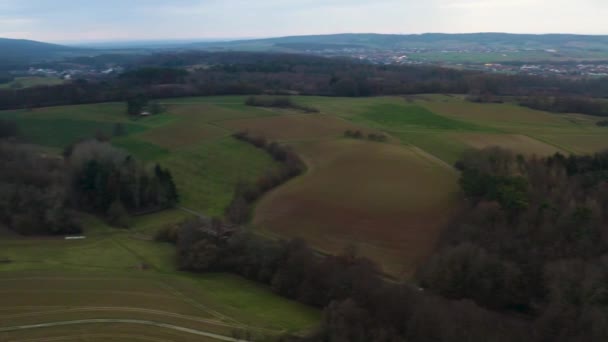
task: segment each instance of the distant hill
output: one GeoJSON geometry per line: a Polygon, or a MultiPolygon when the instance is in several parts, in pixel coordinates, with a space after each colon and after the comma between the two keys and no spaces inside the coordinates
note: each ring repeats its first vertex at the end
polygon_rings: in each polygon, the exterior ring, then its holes
{"type": "Polygon", "coordinates": [[[236,50],[298,52],[313,50],[348,49],[370,49],[385,50],[408,49],[427,49],[431,51],[441,52],[459,50],[470,52],[483,52],[488,50],[501,51],[517,50],[522,51],[542,51],[559,55],[554,57],[601,59],[608,57],[608,36],[581,35],[567,34],[548,34],[544,35],[524,34],[490,33],[454,34],[429,33],[425,34],[399,35],[389,34],[344,34],[297,36],[237,41],[193,44],[192,47],[210,50],[236,50]]]}
{"type": "Polygon", "coordinates": [[[47,60],[65,56],[70,56],[87,53],[87,50],[83,49],[54,44],[45,43],[36,41],[16,39],[0,38],[0,63],[4,63],[19,64],[47,60]]]}
{"type": "Polygon", "coordinates": [[[357,46],[383,48],[391,48],[435,46],[444,46],[468,44],[482,46],[557,47],[566,47],[571,48],[600,45],[608,49],[608,36],[592,35],[554,34],[537,35],[531,34],[485,33],[457,34],[430,33],[405,35],[389,34],[341,34],[323,35],[291,36],[274,38],[232,41],[226,42],[209,42],[193,44],[203,47],[211,47],[224,46],[228,47],[247,46],[254,46],[299,45],[312,44],[346,46],[352,47],[357,46]]]}

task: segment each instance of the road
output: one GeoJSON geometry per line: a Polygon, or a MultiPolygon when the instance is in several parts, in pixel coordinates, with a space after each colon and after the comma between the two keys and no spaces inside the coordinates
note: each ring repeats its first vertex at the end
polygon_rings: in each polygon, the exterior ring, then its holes
{"type": "Polygon", "coordinates": [[[17,326],[13,327],[6,327],[0,328],[0,333],[37,329],[76,325],[103,324],[130,324],[150,326],[177,331],[195,335],[207,337],[221,341],[234,342],[250,342],[252,341],[239,339],[208,332],[182,327],[169,324],[143,320],[119,319],[90,319],[86,320],[80,320],[56,322],[17,326]]]}

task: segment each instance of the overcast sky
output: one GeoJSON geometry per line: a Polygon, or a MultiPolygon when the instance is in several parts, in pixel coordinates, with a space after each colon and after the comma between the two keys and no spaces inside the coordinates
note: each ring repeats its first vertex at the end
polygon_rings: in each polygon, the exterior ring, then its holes
{"type": "Polygon", "coordinates": [[[237,0],[0,0],[0,37],[19,38],[56,42],[220,38],[266,37],[278,36],[353,32],[404,33],[444,32],[449,33],[482,32],[608,34],[608,0],[237,0]]]}

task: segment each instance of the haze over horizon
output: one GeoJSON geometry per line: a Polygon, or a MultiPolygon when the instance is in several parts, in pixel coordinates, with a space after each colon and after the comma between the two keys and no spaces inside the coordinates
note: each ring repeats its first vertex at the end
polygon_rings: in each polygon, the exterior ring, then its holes
{"type": "Polygon", "coordinates": [[[603,23],[608,14],[608,2],[601,0],[581,0],[574,2],[567,0],[429,0],[424,2],[409,0],[301,0],[297,1],[265,0],[256,1],[234,0],[177,0],[169,2],[158,0],[107,1],[91,3],[74,0],[1,0],[0,5],[0,37],[40,40],[60,43],[105,41],[199,39],[227,39],[251,37],[270,37],[296,35],[342,33],[348,32],[359,33],[367,32],[401,34],[434,32],[453,33],[486,32],[608,34],[608,26],[603,23]]]}

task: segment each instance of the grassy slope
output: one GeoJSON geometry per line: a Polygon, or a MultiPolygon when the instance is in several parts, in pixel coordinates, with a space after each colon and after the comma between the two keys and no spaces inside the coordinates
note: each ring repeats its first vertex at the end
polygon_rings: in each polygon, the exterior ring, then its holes
{"type": "Polygon", "coordinates": [[[282,187],[265,197],[258,205],[254,224],[263,231],[274,235],[303,238],[327,253],[341,252],[353,244],[364,255],[378,262],[389,274],[405,276],[411,275],[417,265],[429,255],[433,249],[437,238],[455,203],[457,189],[456,172],[441,164],[420,154],[415,150],[396,144],[387,144],[341,139],[339,140],[297,144],[296,150],[304,156],[311,168],[306,175],[282,187]]]}
{"type": "Polygon", "coordinates": [[[471,144],[470,139],[472,134],[483,136],[490,146],[493,142],[491,137],[495,136],[495,144],[500,145],[506,143],[505,147],[513,147],[522,153],[534,152],[559,150],[568,153],[592,153],[608,148],[608,139],[605,139],[606,129],[595,125],[601,118],[577,114],[556,114],[533,110],[511,104],[478,104],[466,102],[459,96],[431,95],[424,95],[404,98],[393,97],[379,98],[345,99],[311,97],[301,100],[320,109],[325,113],[331,113],[355,122],[373,126],[383,130],[399,138],[405,143],[417,146],[449,163],[454,162],[465,149],[475,147],[478,143],[471,144]],[[418,122],[410,120],[407,116],[421,112],[421,108],[433,114],[418,122]],[[518,135],[527,136],[535,141],[531,147],[517,143],[521,140],[518,135]],[[386,121],[385,117],[399,115],[395,112],[400,112],[403,117],[397,122],[386,121]],[[510,139],[504,135],[516,136],[510,139]],[[375,107],[377,115],[372,114],[375,107]]]}
{"type": "MultiPolygon", "coordinates": [[[[537,140],[567,153],[593,153],[608,148],[607,130],[594,124],[602,118],[576,114],[557,114],[538,111],[510,104],[479,104],[464,102],[460,98],[434,95],[428,96],[428,100],[418,100],[418,104],[434,112],[450,118],[472,122],[507,133],[523,135],[537,140]]],[[[462,142],[456,135],[455,140],[462,142]]]]}
{"type": "Polygon", "coordinates": [[[204,212],[211,216],[222,216],[232,197],[235,186],[238,182],[253,182],[260,176],[275,166],[274,162],[268,155],[246,143],[240,142],[230,137],[226,137],[221,139],[176,151],[161,160],[162,164],[170,168],[176,181],[181,198],[181,205],[191,209],[204,212]]]}
{"type": "MultiPolygon", "coordinates": [[[[85,307],[137,308],[150,309],[217,320],[230,323],[237,321],[246,325],[277,330],[297,331],[311,327],[318,319],[318,311],[274,295],[266,288],[238,277],[221,274],[196,275],[178,272],[174,267],[175,250],[172,246],[158,243],[149,240],[154,232],[166,222],[172,222],[185,216],[181,211],[170,211],[136,219],[134,231],[114,230],[89,217],[84,218],[90,228],[85,241],[70,241],[51,239],[26,239],[6,236],[0,243],[0,259],[9,258],[13,263],[0,264],[0,293],[7,295],[21,293],[29,296],[16,296],[0,305],[0,315],[17,312],[18,307],[35,305],[40,306],[85,307]],[[143,263],[150,265],[150,270],[143,271],[136,268],[143,263]],[[40,287],[42,279],[45,285],[40,287]]],[[[45,322],[44,316],[34,315],[8,321],[0,319],[3,323],[24,324],[30,321],[45,322]]],[[[126,315],[118,309],[105,312],[100,316],[122,318],[126,315]]],[[[67,315],[59,315],[57,319],[68,319],[67,315]]],[[[185,325],[185,320],[176,322],[185,325]]],[[[204,324],[197,327],[206,329],[204,324]]]]}

